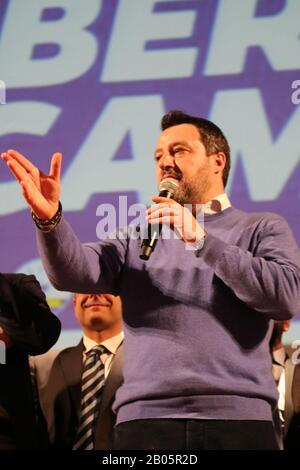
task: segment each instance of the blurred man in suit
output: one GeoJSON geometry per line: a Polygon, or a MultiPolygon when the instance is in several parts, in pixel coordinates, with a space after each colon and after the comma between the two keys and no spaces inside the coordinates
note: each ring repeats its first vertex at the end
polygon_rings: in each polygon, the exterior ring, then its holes
{"type": "Polygon", "coordinates": [[[279,394],[278,407],[279,415],[279,419],[281,426],[284,449],[300,450],[300,361],[298,357],[298,351],[290,347],[285,347],[282,342],[282,335],[290,328],[290,320],[278,321],[274,322],[274,326],[270,344],[272,352],[272,358],[273,362],[272,367],[273,374],[279,394]]]}
{"type": "Polygon", "coordinates": [[[39,449],[42,445],[41,439],[42,435],[36,419],[28,358],[28,354],[34,355],[44,353],[57,341],[60,331],[60,322],[51,312],[38,282],[34,276],[21,274],[0,274],[0,338],[1,342],[0,387],[0,450],[39,449]]]}
{"type": "Polygon", "coordinates": [[[108,294],[77,294],[73,298],[75,315],[83,330],[83,337],[77,346],[68,348],[58,352],[51,352],[34,360],[35,375],[39,394],[40,405],[47,422],[50,444],[53,449],[111,449],[113,427],[115,422],[115,416],[111,409],[115,393],[122,381],[122,364],[123,360],[122,349],[123,336],[121,321],[121,298],[108,294]],[[96,380],[101,389],[97,391],[96,402],[93,396],[92,372],[85,381],[85,371],[89,358],[89,353],[100,346],[99,359],[102,367],[103,379],[96,380]],[[89,441],[88,430],[85,435],[85,417],[89,418],[90,408],[95,402],[96,411],[93,415],[91,424],[92,428],[89,441]],[[85,416],[83,407],[86,391],[89,395],[88,399],[89,411],[85,416]]]}

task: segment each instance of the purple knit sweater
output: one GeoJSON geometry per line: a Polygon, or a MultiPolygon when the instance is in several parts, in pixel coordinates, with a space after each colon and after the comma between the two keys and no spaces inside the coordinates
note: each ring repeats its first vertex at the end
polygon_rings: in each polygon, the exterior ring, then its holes
{"type": "Polygon", "coordinates": [[[118,239],[82,245],[64,219],[49,233],[38,232],[38,245],[45,268],[51,281],[56,288],[76,292],[109,292],[122,295],[125,339],[125,352],[124,385],[118,390],[115,405],[119,422],[147,418],[170,418],[271,420],[271,407],[276,404],[277,394],[271,372],[271,362],[268,344],[272,327],[271,319],[287,319],[300,311],[300,253],[288,226],[282,217],[268,213],[247,214],[234,208],[205,217],[205,229],[209,233],[198,258],[194,252],[186,250],[183,242],[177,239],[160,239],[149,261],[139,260],[140,240],[118,239]]]}

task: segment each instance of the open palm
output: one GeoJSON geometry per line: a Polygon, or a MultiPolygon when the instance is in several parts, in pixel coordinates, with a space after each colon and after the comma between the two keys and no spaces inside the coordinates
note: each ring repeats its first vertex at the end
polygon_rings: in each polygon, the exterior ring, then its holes
{"type": "Polygon", "coordinates": [[[34,213],[41,219],[50,219],[56,212],[58,208],[58,203],[60,195],[60,179],[61,161],[62,155],[59,153],[54,153],[51,160],[49,175],[46,175],[21,154],[14,150],[9,150],[1,155],[2,159],[6,162],[8,167],[20,184],[22,191],[24,197],[34,213]]]}

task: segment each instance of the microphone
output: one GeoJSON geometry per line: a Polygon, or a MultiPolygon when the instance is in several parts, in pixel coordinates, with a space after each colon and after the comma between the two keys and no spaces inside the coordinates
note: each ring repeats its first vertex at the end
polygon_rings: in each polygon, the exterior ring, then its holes
{"type": "MultiPolygon", "coordinates": [[[[140,255],[140,259],[144,260],[148,260],[154,250],[162,229],[162,224],[148,224],[147,231],[147,238],[144,238],[141,247],[140,255]]],[[[178,183],[176,179],[170,178],[166,178],[161,181],[159,188],[159,197],[163,197],[170,198],[174,199],[174,197],[178,189],[178,183]]]]}

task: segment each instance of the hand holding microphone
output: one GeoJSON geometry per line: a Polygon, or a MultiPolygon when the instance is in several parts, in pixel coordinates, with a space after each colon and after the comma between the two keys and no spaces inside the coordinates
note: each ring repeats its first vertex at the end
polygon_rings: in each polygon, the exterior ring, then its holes
{"type": "MultiPolygon", "coordinates": [[[[144,260],[148,260],[155,248],[156,244],[161,232],[162,226],[162,221],[157,223],[149,223],[147,230],[147,238],[144,239],[141,247],[140,258],[144,260]]],[[[178,189],[178,183],[175,179],[171,178],[167,178],[161,181],[159,189],[159,194],[158,198],[173,199],[178,189]]],[[[157,198],[152,198],[155,203],[155,199],[157,198]]]]}
{"type": "Polygon", "coordinates": [[[140,258],[144,260],[148,260],[154,250],[156,243],[161,231],[162,224],[167,224],[176,231],[180,238],[187,244],[194,245],[203,240],[206,234],[203,228],[194,216],[189,208],[181,205],[173,199],[176,195],[176,192],[172,193],[172,198],[163,196],[161,194],[164,188],[164,182],[171,180],[174,182],[174,187],[178,188],[178,184],[176,180],[169,178],[161,182],[161,183],[159,196],[151,198],[156,204],[152,206],[147,210],[148,232],[148,238],[144,239],[142,244],[140,258]]]}

